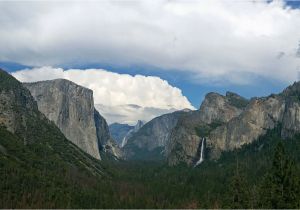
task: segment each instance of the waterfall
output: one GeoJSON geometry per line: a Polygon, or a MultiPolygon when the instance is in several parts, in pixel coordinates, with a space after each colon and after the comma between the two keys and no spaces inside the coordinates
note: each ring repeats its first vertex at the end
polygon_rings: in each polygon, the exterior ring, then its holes
{"type": "Polygon", "coordinates": [[[204,144],[205,138],[204,137],[202,138],[201,149],[200,158],[196,163],[194,167],[195,167],[200,164],[204,161],[204,154],[203,156],[204,150],[204,144]]]}
{"type": "Polygon", "coordinates": [[[121,147],[124,147],[125,146],[127,142],[127,138],[125,138],[128,136],[123,137],[121,145],[121,147]]]}

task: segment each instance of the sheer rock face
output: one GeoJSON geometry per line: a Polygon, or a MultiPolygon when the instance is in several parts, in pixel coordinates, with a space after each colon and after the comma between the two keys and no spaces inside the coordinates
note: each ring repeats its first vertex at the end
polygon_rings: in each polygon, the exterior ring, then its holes
{"type": "Polygon", "coordinates": [[[199,154],[199,146],[202,137],[206,137],[206,130],[211,130],[218,126],[219,126],[240,115],[244,109],[248,102],[249,101],[234,93],[228,92],[227,91],[226,96],[221,95],[217,93],[208,93],[205,98],[199,110],[193,111],[187,115],[183,116],[179,119],[177,124],[174,129],[172,129],[166,150],[166,154],[169,165],[175,165],[181,162],[186,162],[184,163],[190,164],[194,163],[197,159],[199,154]],[[204,130],[203,136],[199,135],[199,131],[197,134],[197,130],[204,130]]]}
{"type": "Polygon", "coordinates": [[[244,107],[247,103],[247,100],[236,94],[229,92],[227,92],[225,97],[217,93],[208,93],[200,107],[199,114],[198,112],[199,120],[200,121],[204,123],[209,124],[210,124],[216,121],[221,122],[227,122],[231,119],[237,116],[242,112],[244,107]]]}
{"type": "MultiPolygon", "coordinates": [[[[54,123],[49,120],[45,115],[38,110],[38,105],[28,89],[24,87],[21,83],[8,73],[0,69],[0,124],[1,130],[5,132],[4,128],[9,131],[9,139],[5,139],[4,136],[0,136],[0,154],[5,153],[1,156],[8,164],[1,165],[1,169],[11,169],[11,167],[21,166],[22,168],[39,169],[39,161],[36,166],[33,166],[33,160],[39,160],[43,161],[49,158],[50,163],[58,167],[62,166],[68,171],[73,171],[77,174],[102,177],[105,173],[99,162],[84,152],[68,140],[54,123]],[[24,145],[20,144],[19,140],[23,141],[24,145]],[[8,149],[17,146],[14,150],[8,149]],[[7,140],[11,141],[9,146],[7,140]]],[[[48,169],[53,172],[53,168],[48,169]]]]}
{"type": "MultiPolygon", "coordinates": [[[[170,135],[171,130],[176,126],[178,118],[182,115],[188,111],[177,111],[172,113],[163,115],[155,118],[144,125],[135,133],[129,138],[123,149],[126,159],[135,159],[135,158],[139,159],[136,154],[137,151],[144,151],[144,153],[149,153],[153,152],[158,149],[164,150],[170,135]]],[[[155,154],[161,156],[156,158],[161,159],[164,155],[164,154],[155,152],[155,154]]]]}
{"type": "Polygon", "coordinates": [[[276,96],[272,97],[253,99],[242,114],[235,118],[230,121],[226,124],[217,128],[213,131],[210,134],[207,141],[207,146],[211,148],[211,158],[215,159],[219,157],[221,151],[231,150],[235,148],[238,148],[244,144],[248,144],[255,140],[260,136],[266,133],[267,130],[275,127],[278,123],[282,121],[285,108],[285,101],[281,97],[276,96]]]}
{"type": "MultiPolygon", "coordinates": [[[[196,134],[194,124],[190,122],[186,121],[189,118],[185,117],[181,119],[180,119],[175,128],[171,131],[170,135],[166,149],[166,154],[167,160],[169,165],[175,165],[181,162],[188,163],[186,164],[191,164],[196,160],[194,160],[197,155],[198,148],[201,141],[201,138],[196,134]]],[[[198,114],[195,110],[194,114],[198,114]]]]}
{"type": "Polygon", "coordinates": [[[279,95],[285,99],[285,110],[284,115],[282,121],[282,130],[281,134],[283,138],[286,138],[294,136],[295,134],[300,132],[300,82],[295,82],[294,84],[286,88],[286,89],[279,95]]]}
{"type": "Polygon", "coordinates": [[[281,93],[277,95],[273,94],[267,97],[252,99],[250,103],[242,114],[236,118],[233,119],[226,124],[218,128],[211,133],[208,139],[207,143],[211,150],[211,158],[215,159],[220,156],[221,151],[230,150],[241,147],[243,144],[247,144],[252,142],[260,136],[264,135],[268,129],[271,129],[278,125],[281,125],[281,134],[282,138],[288,138],[300,132],[300,82],[297,82],[287,88],[281,93]]]}
{"type": "Polygon", "coordinates": [[[223,97],[213,93],[207,95],[199,110],[192,112],[190,116],[185,116],[179,119],[177,124],[171,133],[167,152],[167,156],[169,164],[174,165],[183,162],[190,164],[194,163],[198,159],[199,151],[199,146],[202,137],[206,137],[206,158],[214,159],[218,159],[222,151],[226,151],[241,147],[242,145],[251,143],[266,133],[268,129],[272,129],[281,124],[281,134],[282,138],[288,138],[300,132],[300,81],[286,88],[281,94],[273,94],[267,97],[253,98],[248,102],[235,94],[230,93],[223,97]]]}
{"type": "Polygon", "coordinates": [[[283,138],[286,138],[294,136],[297,132],[298,134],[300,130],[300,104],[299,102],[291,101],[287,101],[285,107],[285,112],[282,121],[282,132],[281,134],[283,138]]]}
{"type": "Polygon", "coordinates": [[[13,91],[9,90],[5,91],[4,90],[0,90],[0,96],[1,100],[0,107],[0,125],[5,126],[9,132],[16,133],[20,129],[26,129],[27,125],[26,123],[26,119],[23,119],[25,115],[25,114],[17,112],[13,109],[15,108],[26,111],[31,114],[35,116],[35,110],[37,110],[37,105],[31,95],[29,91],[23,90],[19,89],[21,90],[13,91]]]}
{"type": "Polygon", "coordinates": [[[109,128],[105,119],[101,116],[99,112],[95,109],[94,116],[95,123],[96,129],[96,133],[98,141],[99,151],[103,151],[112,155],[119,158],[122,156],[121,150],[117,144],[112,138],[109,131],[109,128]]]}
{"type": "MultiPolygon", "coordinates": [[[[95,158],[100,159],[100,155],[98,145],[98,140],[97,135],[103,137],[105,136],[105,130],[96,129],[95,120],[95,112],[93,100],[93,92],[90,90],[67,80],[61,79],[54,80],[31,83],[25,83],[24,85],[31,93],[37,102],[39,111],[41,111],[49,120],[53,121],[67,138],[80,148],[95,158]]],[[[103,126],[103,121],[99,126],[103,126]]]]}
{"type": "Polygon", "coordinates": [[[23,138],[24,144],[31,143],[30,131],[32,128],[32,124],[34,124],[36,119],[46,119],[38,110],[37,104],[34,100],[29,91],[22,86],[20,82],[19,82],[6,72],[0,69],[0,126],[4,126],[7,130],[23,138]]]}
{"type": "Polygon", "coordinates": [[[144,125],[144,122],[140,120],[138,120],[138,121],[134,127],[130,130],[128,132],[123,138],[121,145],[121,147],[123,147],[127,144],[128,140],[129,139],[137,132],[138,132],[140,128],[144,125]]]}

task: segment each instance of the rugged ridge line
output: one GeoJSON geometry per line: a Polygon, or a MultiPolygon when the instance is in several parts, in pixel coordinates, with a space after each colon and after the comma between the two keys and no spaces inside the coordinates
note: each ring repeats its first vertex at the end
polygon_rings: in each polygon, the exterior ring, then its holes
{"type": "Polygon", "coordinates": [[[205,98],[201,105],[199,110],[193,111],[188,114],[190,115],[183,116],[179,119],[177,125],[172,129],[166,150],[166,154],[167,160],[170,165],[175,165],[181,162],[189,164],[195,164],[199,158],[200,153],[199,148],[201,148],[201,139],[205,137],[214,129],[219,126],[226,123],[232,119],[240,115],[248,104],[248,100],[236,94],[231,92],[227,92],[225,96],[221,95],[217,93],[210,93],[206,94],[205,98]]]}
{"type": "Polygon", "coordinates": [[[167,160],[170,165],[175,165],[183,162],[193,166],[199,159],[202,148],[200,144],[202,139],[205,138],[205,158],[214,159],[218,159],[223,151],[227,151],[239,148],[243,145],[251,143],[260,137],[266,134],[267,130],[272,129],[279,125],[281,128],[281,137],[285,139],[294,135],[300,132],[300,82],[296,82],[288,87],[280,94],[272,94],[266,97],[253,98],[249,101],[231,92],[227,92],[225,97],[215,93],[211,93],[207,94],[199,110],[191,112],[190,115],[184,116],[179,119],[177,124],[171,132],[167,147],[166,154],[167,160]]]}
{"type": "Polygon", "coordinates": [[[207,143],[210,150],[212,151],[210,155],[212,159],[217,159],[220,155],[221,151],[228,150],[232,150],[240,147],[245,144],[248,144],[254,141],[260,136],[264,135],[268,129],[272,129],[279,124],[281,125],[281,137],[285,139],[286,138],[291,137],[300,131],[300,82],[295,82],[294,84],[288,87],[280,94],[273,94],[267,97],[253,98],[243,113],[230,121],[225,125],[221,126],[215,130],[209,135],[207,143]]]}

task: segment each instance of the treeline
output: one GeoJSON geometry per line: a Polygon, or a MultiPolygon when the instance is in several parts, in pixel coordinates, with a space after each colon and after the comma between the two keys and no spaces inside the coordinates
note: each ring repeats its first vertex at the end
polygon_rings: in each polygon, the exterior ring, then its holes
{"type": "Polygon", "coordinates": [[[35,158],[34,154],[22,147],[14,136],[0,129],[1,142],[0,147],[0,180],[0,208],[300,208],[300,199],[299,184],[300,172],[299,168],[300,158],[300,139],[298,135],[291,139],[283,140],[279,137],[280,129],[276,128],[250,145],[243,146],[241,149],[224,153],[219,161],[204,161],[198,168],[192,168],[182,165],[170,167],[160,162],[122,162],[102,161],[101,166],[106,175],[102,176],[94,176],[70,165],[62,164],[58,167],[51,166],[51,160],[44,159],[43,165],[34,165],[35,158]],[[26,154],[22,158],[16,155],[12,155],[12,152],[26,154]],[[15,151],[9,151],[6,149],[16,147],[15,151]],[[29,167],[25,159],[31,159],[29,167]]]}

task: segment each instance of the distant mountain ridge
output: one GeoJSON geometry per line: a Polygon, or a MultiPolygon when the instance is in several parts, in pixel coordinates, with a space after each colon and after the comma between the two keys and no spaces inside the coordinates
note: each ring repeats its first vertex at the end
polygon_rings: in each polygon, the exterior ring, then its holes
{"type": "Polygon", "coordinates": [[[142,128],[144,124],[144,122],[140,120],[138,120],[138,121],[134,127],[130,130],[128,132],[123,138],[122,140],[121,147],[124,147],[127,143],[129,138],[130,138],[142,128]]]}
{"type": "Polygon", "coordinates": [[[135,127],[127,124],[115,123],[113,123],[109,125],[109,128],[111,136],[113,137],[120,147],[122,144],[123,138],[125,137],[130,130],[134,128],[135,127]]]}
{"type": "Polygon", "coordinates": [[[189,165],[193,165],[202,158],[204,159],[218,159],[223,151],[228,151],[239,148],[243,145],[251,143],[266,134],[267,130],[273,129],[278,125],[282,126],[281,135],[282,138],[293,137],[295,134],[300,132],[300,82],[296,82],[288,87],[279,94],[271,94],[270,96],[253,98],[249,100],[231,92],[227,92],[225,96],[215,93],[208,93],[201,105],[199,110],[182,113],[176,112],[160,116],[148,122],[134,135],[129,139],[127,145],[123,148],[126,159],[140,159],[140,155],[144,159],[151,160],[157,158],[167,161],[169,165],[176,165],[180,163],[185,163],[189,165]],[[202,150],[204,157],[200,156],[202,150]],[[205,138],[205,143],[203,144],[203,138],[205,138]]]}
{"type": "MultiPolygon", "coordinates": [[[[257,97],[249,100],[229,91],[224,95],[216,93],[208,93],[198,110],[185,110],[177,111],[156,117],[145,124],[139,123],[134,130],[131,125],[122,125],[112,134],[118,138],[118,145],[113,139],[105,120],[94,107],[92,92],[67,80],[54,80],[34,83],[27,83],[23,85],[30,90],[31,94],[37,102],[38,109],[59,127],[66,137],[86,152],[99,159],[101,150],[117,157],[123,157],[128,160],[162,160],[167,161],[169,165],[176,165],[182,163],[193,165],[201,159],[218,159],[222,152],[233,150],[254,141],[265,134],[269,130],[281,125],[281,138],[292,137],[300,131],[300,82],[296,82],[278,94],[272,94],[266,97],[257,97]]],[[[131,111],[142,107],[134,105],[128,105],[131,111]]],[[[8,126],[8,130],[13,131],[13,126],[8,126]]],[[[11,118],[7,123],[14,122],[11,118]]]]}
{"type": "Polygon", "coordinates": [[[282,138],[292,137],[296,134],[300,132],[300,82],[296,82],[277,94],[272,94],[266,97],[258,97],[248,100],[234,93],[227,92],[225,96],[215,93],[208,93],[205,98],[199,110],[190,112],[190,115],[183,116],[179,119],[177,124],[171,132],[167,147],[166,156],[167,160],[170,165],[175,165],[183,162],[193,166],[200,158],[200,151],[204,150],[204,159],[218,159],[223,151],[230,151],[257,140],[261,136],[265,135],[267,131],[280,125],[281,129],[280,133],[282,138]],[[203,137],[206,141],[202,150],[201,145],[203,137]]]}

